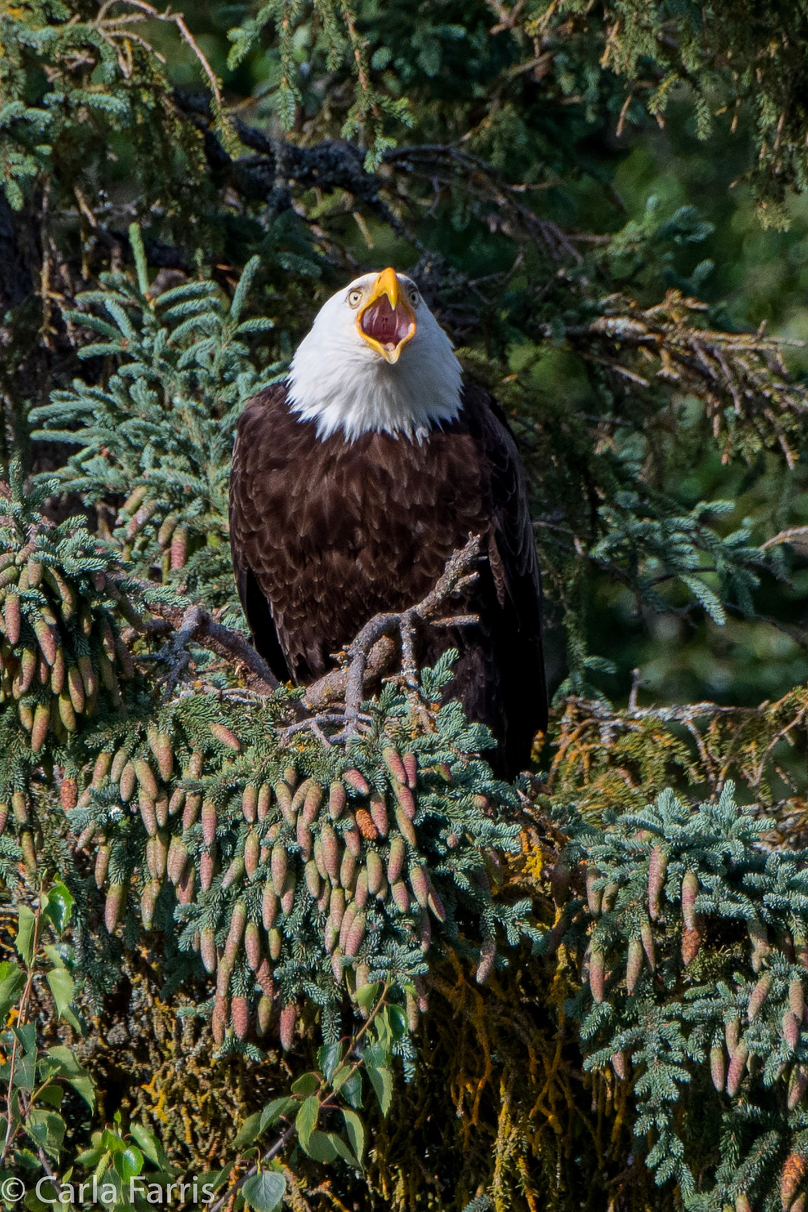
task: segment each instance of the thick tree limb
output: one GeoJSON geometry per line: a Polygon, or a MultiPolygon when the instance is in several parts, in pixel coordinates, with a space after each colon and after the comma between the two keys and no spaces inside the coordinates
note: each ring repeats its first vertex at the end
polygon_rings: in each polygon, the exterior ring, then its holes
{"type": "MultiPolygon", "coordinates": [[[[321,712],[327,707],[343,700],[345,696],[348,672],[344,667],[328,673],[307,688],[302,701],[306,708],[315,713],[321,712]]],[[[372,647],[368,655],[365,673],[365,684],[378,680],[391,666],[397,654],[397,646],[391,636],[382,635],[372,647]]]]}

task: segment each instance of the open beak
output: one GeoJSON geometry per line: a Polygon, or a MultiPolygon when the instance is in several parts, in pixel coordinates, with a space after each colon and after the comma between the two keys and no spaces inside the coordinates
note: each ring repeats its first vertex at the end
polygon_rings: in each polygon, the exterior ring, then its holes
{"type": "Polygon", "coordinates": [[[399,359],[402,350],[415,334],[416,328],[415,314],[402,293],[396,273],[389,266],[379,274],[367,300],[362,306],[357,317],[357,329],[362,338],[390,364],[395,364],[399,359]]]}

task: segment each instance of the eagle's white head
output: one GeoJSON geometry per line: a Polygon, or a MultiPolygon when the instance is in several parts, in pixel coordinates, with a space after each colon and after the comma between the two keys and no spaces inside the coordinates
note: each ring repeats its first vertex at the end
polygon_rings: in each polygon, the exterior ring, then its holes
{"type": "Polygon", "coordinates": [[[342,429],[349,442],[368,431],[383,431],[421,441],[432,426],[455,419],[461,407],[461,368],[448,338],[408,277],[390,268],[361,276],[326,301],[292,360],[288,382],[290,410],[315,423],[321,440],[342,429]]]}

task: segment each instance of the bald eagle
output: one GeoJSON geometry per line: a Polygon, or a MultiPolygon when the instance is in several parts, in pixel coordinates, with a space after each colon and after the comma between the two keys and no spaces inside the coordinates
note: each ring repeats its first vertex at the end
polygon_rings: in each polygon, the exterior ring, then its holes
{"type": "Polygon", "coordinates": [[[257,648],[279,680],[307,685],[335,667],[333,657],[375,613],[404,611],[424,598],[439,577],[450,555],[474,533],[483,539],[479,575],[459,608],[478,616],[479,624],[451,629],[423,626],[416,640],[418,664],[431,664],[450,646],[460,653],[445,697],[461,701],[469,718],[489,725],[497,744],[493,766],[509,778],[528,765],[534,735],[546,726],[546,693],[542,651],[540,578],[521,462],[504,414],[484,389],[464,382],[453,347],[410,278],[389,268],[357,278],[325,303],[296,352],[286,382],[263,390],[248,403],[239,419],[230,486],[230,536],[238,593],[257,648]]]}

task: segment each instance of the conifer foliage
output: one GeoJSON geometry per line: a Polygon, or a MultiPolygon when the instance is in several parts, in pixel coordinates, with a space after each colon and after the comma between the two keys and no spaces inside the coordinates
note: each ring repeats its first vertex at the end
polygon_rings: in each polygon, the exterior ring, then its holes
{"type": "Polygon", "coordinates": [[[82,309],[66,316],[101,337],[78,350],[82,359],[118,356],[117,373],[98,387],[76,379],[72,389],[53,393],[52,403],[32,412],[31,421],[42,426],[32,436],[65,441],[80,448],[59,472],[60,490],[75,493],[102,512],[108,500],[125,497],[110,534],[121,555],[144,578],[156,574],[167,583],[176,572],[188,590],[214,607],[232,599],[232,577],[226,525],[229,466],[235,422],[243,404],[277,373],[274,366],[261,377],[251,362],[247,339],[272,327],[268,320],[240,315],[259,259],[248,262],[232,300],[225,306],[221,292],[210,280],[192,281],[152,296],[140,231],[133,225],[130,235],[137,260],[137,282],[122,273],[103,275],[100,289],[77,296],[82,309]]]}
{"type": "Polygon", "coordinates": [[[586,868],[586,900],[593,924],[586,934],[582,991],[569,1008],[580,1017],[587,1069],[611,1067],[619,1081],[632,1081],[636,1110],[633,1132],[647,1144],[646,1162],[660,1184],[675,1178],[685,1203],[694,1207],[752,1206],[791,1207],[790,1172],[802,1155],[807,1121],[803,1101],[806,1088],[805,984],[808,977],[805,853],[762,850],[760,843],[767,823],[738,808],[731,783],[717,800],[690,809],[668,791],[642,812],[622,815],[607,829],[573,828],[586,868]],[[711,1184],[697,1183],[693,1162],[713,1146],[718,1161],[711,1184]],[[696,1123],[714,1132],[713,1141],[695,1144],[696,1123]]]}

